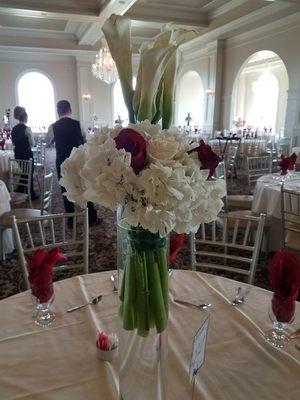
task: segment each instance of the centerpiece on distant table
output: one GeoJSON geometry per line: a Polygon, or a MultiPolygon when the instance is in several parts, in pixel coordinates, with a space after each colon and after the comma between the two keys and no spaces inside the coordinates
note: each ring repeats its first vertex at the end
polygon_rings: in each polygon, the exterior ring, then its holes
{"type": "Polygon", "coordinates": [[[103,128],[80,147],[73,150],[71,156],[63,163],[61,184],[66,188],[68,199],[84,206],[89,200],[118,212],[118,255],[120,308],[119,313],[122,324],[119,347],[120,365],[120,395],[123,400],[150,399],[166,399],[166,378],[165,373],[167,349],[168,297],[168,234],[173,231],[179,234],[197,231],[201,223],[215,220],[223,204],[221,199],[225,193],[224,181],[208,180],[218,162],[207,149],[205,144],[192,143],[176,129],[169,129],[172,118],[174,87],[179,58],[178,47],[191,34],[183,30],[175,31],[168,28],[151,43],[142,46],[136,88],[132,89],[132,69],[130,43],[130,20],[113,14],[103,28],[111,53],[117,65],[125,102],[128,108],[130,123],[127,127],[103,128]],[[161,119],[162,127],[157,124],[161,119]]]}

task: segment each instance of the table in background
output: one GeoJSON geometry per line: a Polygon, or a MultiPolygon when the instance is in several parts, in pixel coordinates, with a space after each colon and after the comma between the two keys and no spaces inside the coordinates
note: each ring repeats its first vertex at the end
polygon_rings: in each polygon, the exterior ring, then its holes
{"type": "Polygon", "coordinates": [[[296,170],[299,171],[300,169],[300,147],[293,147],[292,149],[292,153],[296,153],[297,154],[296,165],[296,170]]]}
{"type": "MultiPolygon", "coordinates": [[[[281,175],[278,173],[261,176],[257,181],[253,194],[252,211],[255,213],[265,213],[269,219],[271,226],[269,240],[269,250],[274,251],[280,249],[282,234],[281,207],[281,190],[282,182],[280,181],[281,175]]],[[[285,187],[295,190],[300,190],[300,173],[294,172],[289,180],[289,178],[284,182],[285,187]]]]}
{"type": "Polygon", "coordinates": [[[10,158],[14,158],[14,152],[10,150],[3,150],[5,151],[0,150],[0,179],[6,183],[7,184],[8,183],[9,171],[9,162],[10,158]]]}
{"type": "MultiPolygon", "coordinates": [[[[10,195],[4,182],[0,180],[0,216],[4,213],[9,211],[11,210],[10,203],[10,199],[11,201],[10,195]]],[[[4,253],[8,254],[12,252],[15,248],[14,245],[12,233],[12,229],[6,229],[2,231],[3,238],[2,236],[4,253]]],[[[0,253],[0,260],[2,256],[0,253]]]]}
{"type": "MultiPolygon", "coordinates": [[[[195,400],[250,400],[254,398],[266,400],[283,399],[298,400],[300,391],[300,352],[291,342],[285,351],[274,349],[263,337],[261,333],[271,328],[268,312],[272,293],[257,287],[253,287],[243,307],[235,308],[230,304],[240,283],[221,277],[189,271],[175,270],[170,278],[169,359],[168,382],[170,400],[188,400],[191,396],[191,387],[188,381],[188,376],[193,336],[207,315],[206,311],[174,302],[174,298],[181,299],[197,304],[208,302],[212,305],[205,364],[196,377],[195,400]]],[[[0,301],[0,399],[21,400],[113,400],[117,399],[118,372],[118,362],[106,363],[97,360],[95,340],[97,330],[118,332],[119,323],[117,315],[119,297],[114,292],[109,278],[111,271],[75,277],[55,283],[55,300],[53,308],[57,318],[53,326],[44,329],[35,325],[31,317],[32,308],[30,291],[24,292],[0,301]],[[98,304],[73,313],[66,313],[66,309],[72,305],[80,304],[101,293],[104,299],[98,304]]],[[[298,303],[293,330],[300,327],[300,308],[298,303]]],[[[140,383],[136,382],[131,386],[133,390],[140,383]]]]}

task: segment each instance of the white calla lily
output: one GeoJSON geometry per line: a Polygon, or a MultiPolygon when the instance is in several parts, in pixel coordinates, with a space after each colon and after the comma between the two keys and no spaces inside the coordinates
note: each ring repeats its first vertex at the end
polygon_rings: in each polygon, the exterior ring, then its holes
{"type": "Polygon", "coordinates": [[[116,65],[120,80],[125,103],[129,114],[129,121],[133,123],[135,122],[135,117],[132,104],[133,96],[132,77],[133,79],[132,68],[131,35],[131,22],[128,18],[112,14],[108,20],[103,25],[102,29],[106,39],[111,53],[116,65]]]}

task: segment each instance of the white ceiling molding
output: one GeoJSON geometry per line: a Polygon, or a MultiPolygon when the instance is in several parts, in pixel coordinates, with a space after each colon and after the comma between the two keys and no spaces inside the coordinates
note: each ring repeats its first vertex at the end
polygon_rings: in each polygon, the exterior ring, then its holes
{"type": "Polygon", "coordinates": [[[216,9],[210,13],[209,12],[209,17],[210,19],[214,19],[226,13],[231,11],[235,8],[241,5],[248,3],[248,0],[228,0],[226,4],[216,9]]]}
{"type": "Polygon", "coordinates": [[[0,7],[0,14],[6,15],[19,16],[17,17],[48,19],[54,19],[70,21],[81,21],[85,22],[86,21],[92,23],[98,21],[98,15],[92,14],[85,14],[61,12],[42,11],[30,10],[8,8],[4,8],[1,0],[0,7]]]}
{"type": "Polygon", "coordinates": [[[185,5],[183,6],[163,4],[159,3],[152,2],[150,3],[138,3],[133,6],[127,14],[131,19],[136,20],[143,20],[156,22],[167,23],[171,21],[181,25],[191,25],[199,27],[207,27],[209,22],[206,14],[200,11],[196,8],[189,7],[185,5]]]}
{"type": "Polygon", "coordinates": [[[280,13],[285,17],[284,13],[290,14],[291,5],[279,2],[272,5],[272,7],[269,6],[262,9],[259,9],[234,20],[224,24],[213,30],[207,32],[197,37],[182,45],[181,47],[185,54],[189,53],[195,52],[195,48],[198,48],[206,44],[214,41],[220,39],[228,39],[241,33],[246,31],[250,31],[256,28],[255,24],[259,25],[263,22],[264,26],[261,28],[264,28],[269,22],[268,18],[271,19],[275,14],[280,13]]]}
{"type": "Polygon", "coordinates": [[[100,40],[103,34],[101,29],[105,21],[109,18],[111,14],[115,14],[122,15],[126,13],[130,7],[138,0],[107,0],[103,9],[102,9],[97,21],[88,27],[79,40],[79,45],[93,45],[100,40]]]}
{"type": "Polygon", "coordinates": [[[15,0],[1,0],[1,7],[13,10],[23,10],[43,12],[56,14],[65,13],[85,15],[92,15],[97,16],[99,13],[99,7],[94,0],[82,0],[80,5],[78,1],[68,0],[15,0]]]}
{"type": "Polygon", "coordinates": [[[243,45],[248,42],[264,37],[277,35],[283,31],[289,30],[295,28],[293,27],[299,26],[300,18],[300,11],[292,14],[278,20],[271,22],[270,23],[260,27],[244,33],[239,34],[233,37],[226,40],[226,46],[238,46],[243,45]]]}

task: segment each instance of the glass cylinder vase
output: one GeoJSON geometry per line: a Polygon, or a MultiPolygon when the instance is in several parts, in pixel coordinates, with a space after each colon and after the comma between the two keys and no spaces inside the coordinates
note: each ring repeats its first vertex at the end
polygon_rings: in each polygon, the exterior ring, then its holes
{"type": "Polygon", "coordinates": [[[119,211],[118,226],[118,253],[119,297],[120,301],[119,314],[121,325],[121,330],[119,336],[119,388],[121,400],[165,400],[167,395],[167,380],[166,376],[168,343],[167,338],[168,308],[168,243],[167,238],[161,238],[158,234],[154,234],[140,227],[130,227],[119,211]]]}

